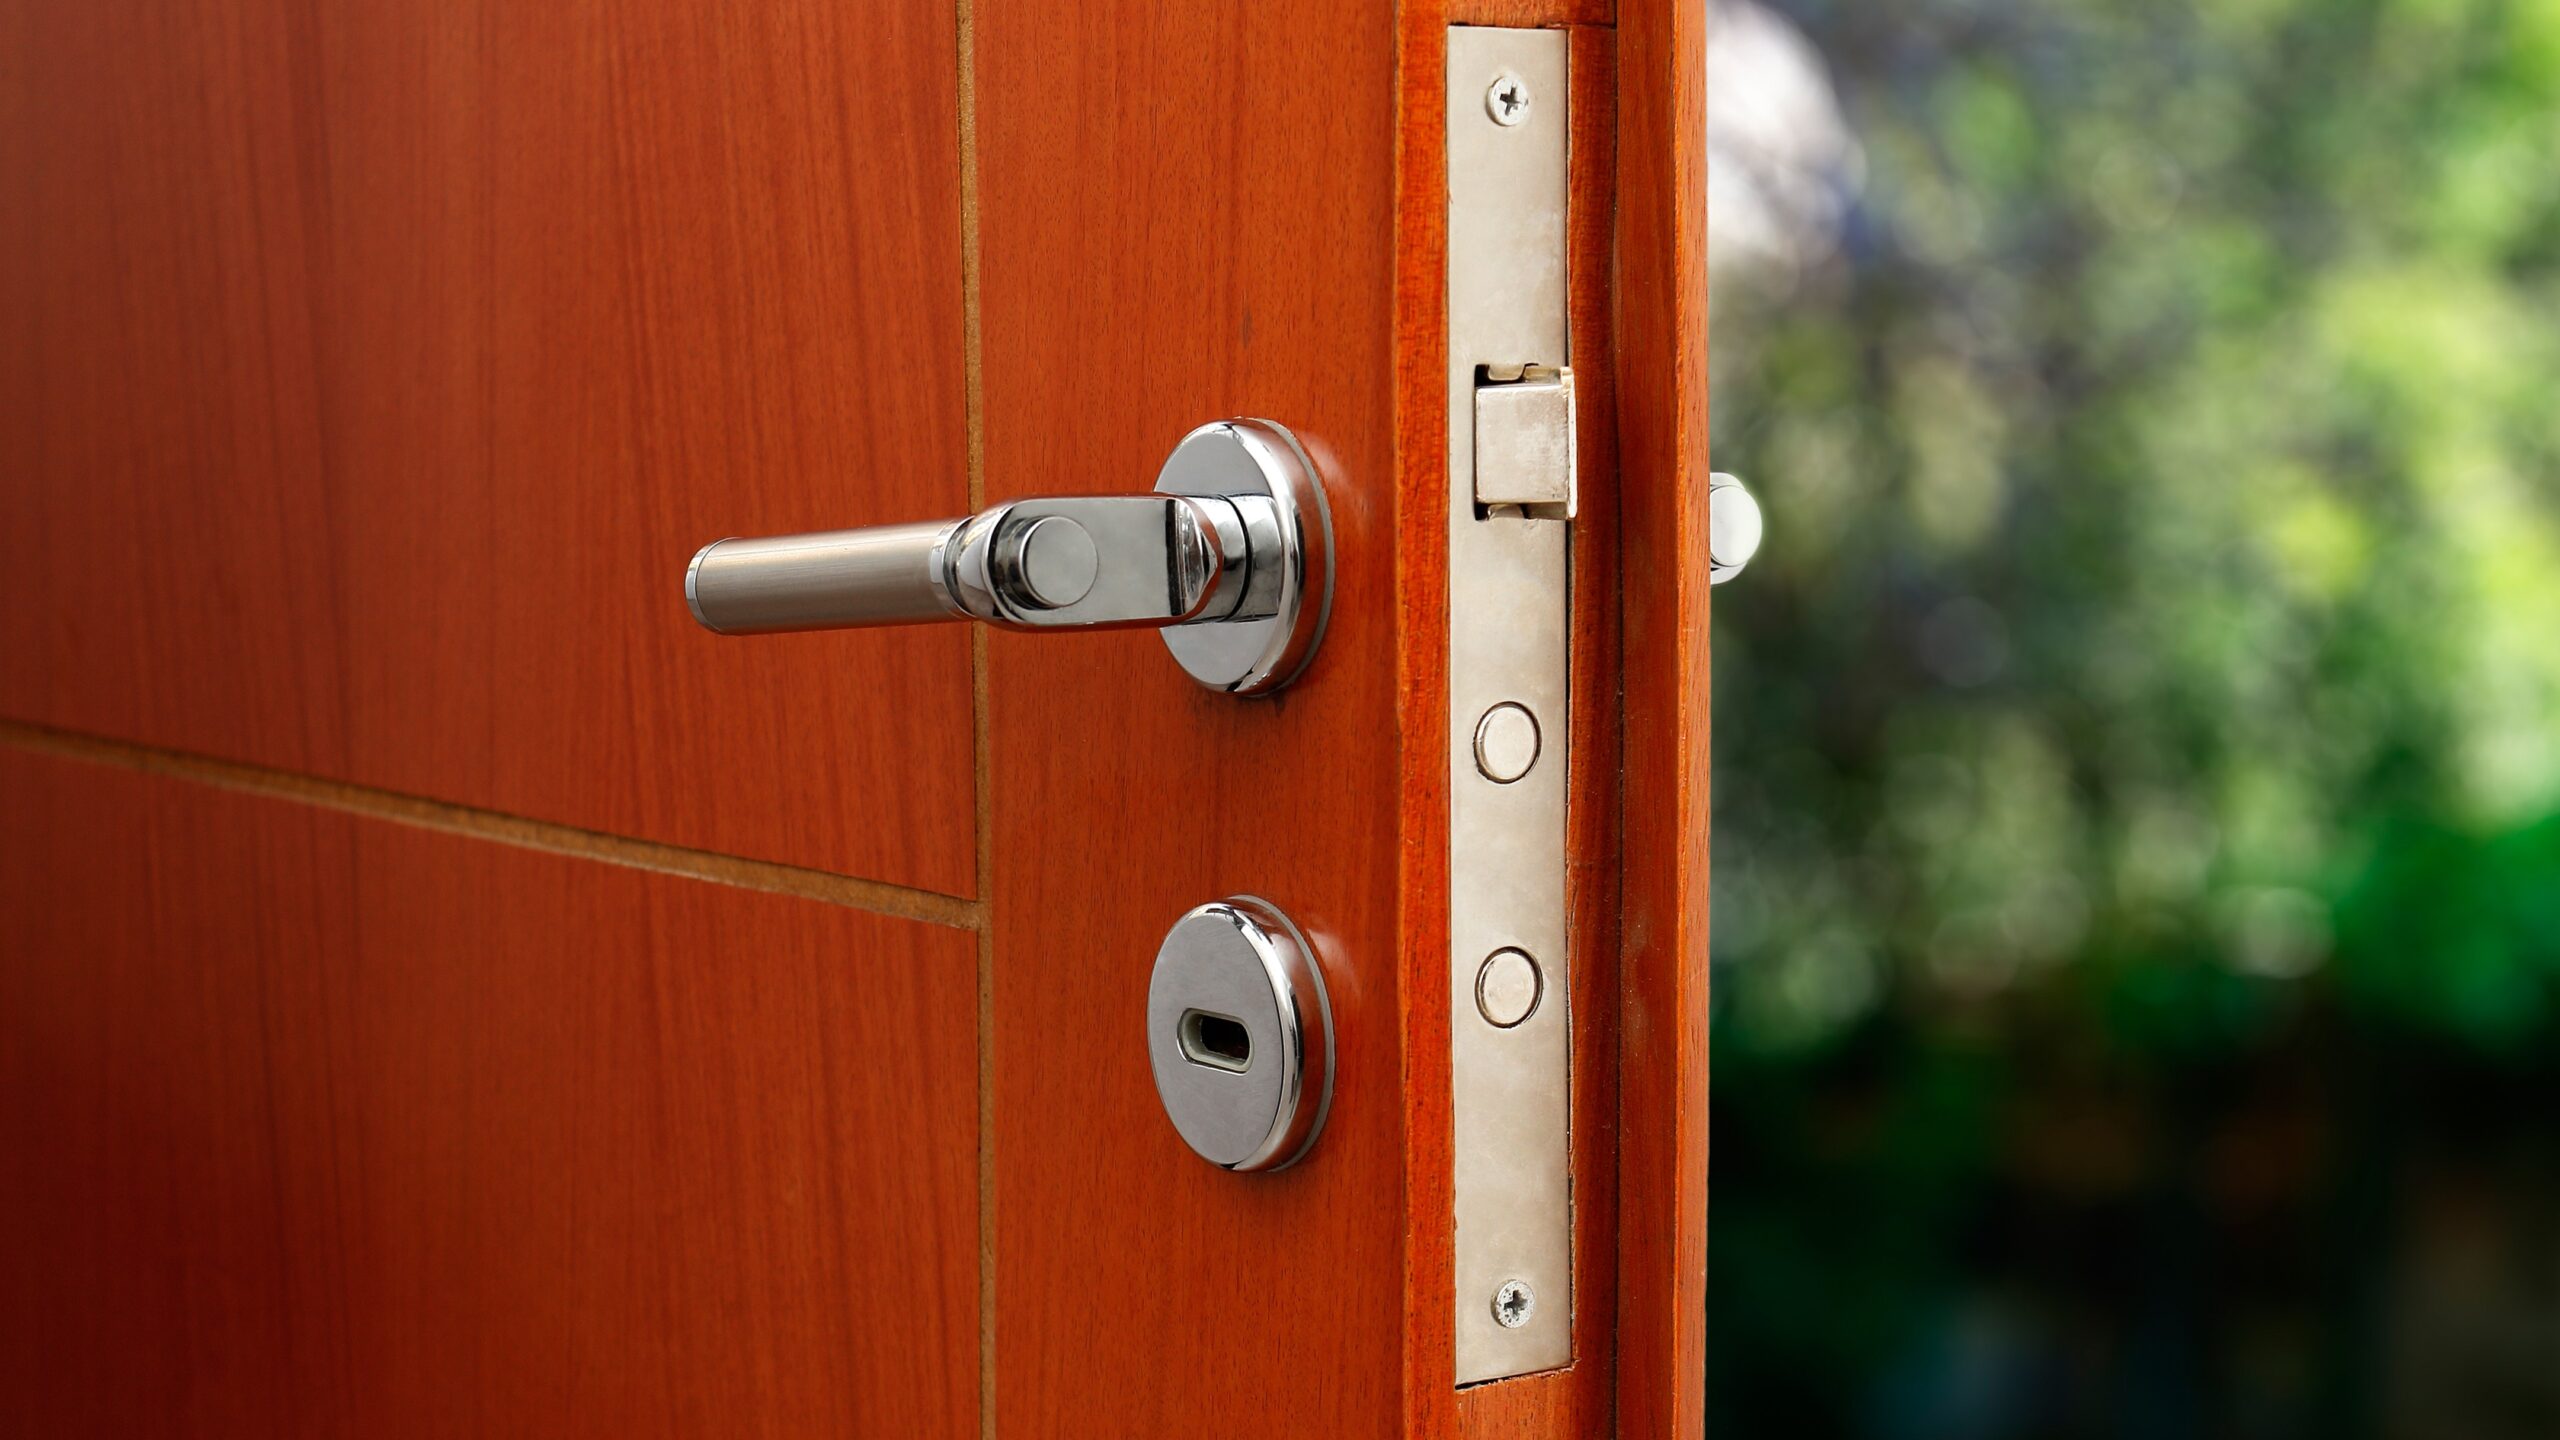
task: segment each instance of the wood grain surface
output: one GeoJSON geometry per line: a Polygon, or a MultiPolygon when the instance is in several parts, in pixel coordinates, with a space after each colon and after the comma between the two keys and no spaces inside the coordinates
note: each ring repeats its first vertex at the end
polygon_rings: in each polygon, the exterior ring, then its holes
{"type": "Polygon", "coordinates": [[[1225,1436],[1697,1436],[1703,1411],[1708,816],[1703,51],[1701,0],[1287,0],[1164,7],[458,0],[23,0],[0,17],[0,533],[20,540],[18,600],[0,613],[0,1266],[0,1433],[1225,1436]],[[1451,22],[1574,26],[1572,301],[1585,474],[1573,556],[1576,1364],[1458,1392],[1450,1364],[1443,47],[1451,22]],[[926,518],[1028,493],[1141,492],[1186,429],[1238,413],[1290,424],[1327,472],[1339,572],[1328,639],[1296,688],[1252,703],[1199,690],[1151,635],[901,632],[723,641],[693,628],[678,583],[692,549],[717,536],[926,518]],[[1315,938],[1342,1047],[1331,1124],[1308,1162],[1278,1176],[1225,1175],[1184,1150],[1153,1095],[1141,1022],[1155,947],[1185,908],[1238,892],[1272,899],[1315,938]]]}
{"type": "Polygon", "coordinates": [[[977,1435],[973,936],[963,931],[531,851],[0,747],[0,1190],[0,1433],[25,1436],[860,1435],[977,1435]]]}
{"type": "Polygon", "coordinates": [[[994,962],[996,1433],[1014,1436],[1402,1436],[1405,1117],[1397,922],[1399,843],[1417,824],[1399,796],[1395,523],[1409,485],[1394,436],[1396,19],[1356,0],[1181,6],[1112,0],[1078,7],[979,6],[975,18],[986,465],[991,487],[1023,474],[1085,490],[1142,490],[1181,433],[1226,415],[1265,415],[1295,428],[1328,477],[1339,569],[1329,633],[1306,678],[1274,700],[1245,702],[1199,689],[1147,634],[989,638],[994,962]],[[1145,1057],[1144,997],[1156,947],[1184,909],[1237,892],[1267,896],[1306,928],[1326,965],[1341,1062],[1329,1125],[1307,1161],[1278,1175],[1232,1176],[1192,1156],[1162,1117],[1145,1057]]]}
{"type": "Polygon", "coordinates": [[[1709,591],[1707,568],[1708,431],[1705,138],[1705,21],[1703,0],[1623,0],[1618,12],[1618,198],[1616,316],[1620,464],[1622,469],[1625,801],[1619,1159],[1618,1431],[1624,1436],[1693,1437],[1703,1434],[1708,1145],[1709,591]]]}
{"type": "Polygon", "coordinates": [[[1398,725],[1419,742],[1400,746],[1398,781],[1406,823],[1398,852],[1399,1004],[1405,1115],[1404,1434],[1436,1439],[1459,1434],[1453,1334],[1454,1274],[1452,1035],[1449,975],[1449,766],[1444,737],[1448,734],[1448,343],[1447,14],[1438,0],[1415,0],[1399,10],[1395,410],[1400,476],[1396,513],[1398,725]]]}
{"type": "Polygon", "coordinates": [[[1587,27],[1606,30],[1614,21],[1617,0],[1447,0],[1446,24],[1526,28],[1587,27]]]}
{"type": "Polygon", "coordinates": [[[684,562],[719,536],[929,518],[965,509],[955,29],[950,7],[820,0],[505,3],[501,0],[28,0],[0,8],[1,533],[12,537],[13,602],[0,609],[0,714],[616,833],[960,895],[975,894],[968,639],[955,629],[725,641],[695,629],[680,598],[684,562]]]}

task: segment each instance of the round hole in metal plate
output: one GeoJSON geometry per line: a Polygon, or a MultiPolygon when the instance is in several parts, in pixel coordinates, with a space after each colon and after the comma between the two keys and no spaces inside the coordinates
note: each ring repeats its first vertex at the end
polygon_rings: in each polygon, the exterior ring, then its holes
{"type": "Polygon", "coordinates": [[[1497,950],[1483,962],[1476,980],[1476,996],[1479,1009],[1486,1021],[1498,1028],[1511,1029],[1525,1022],[1536,1010],[1543,996],[1543,975],[1534,958],[1514,946],[1497,950]]]}
{"type": "Polygon", "coordinates": [[[1480,773],[1498,784],[1510,784],[1526,776],[1539,758],[1542,746],[1541,730],[1533,713],[1521,704],[1506,701],[1489,708],[1480,720],[1474,735],[1474,757],[1480,773]]]}

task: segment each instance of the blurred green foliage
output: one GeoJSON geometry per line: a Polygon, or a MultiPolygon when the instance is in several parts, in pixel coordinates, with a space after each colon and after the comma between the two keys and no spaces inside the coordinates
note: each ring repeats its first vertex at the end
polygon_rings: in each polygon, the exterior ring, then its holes
{"type": "Polygon", "coordinates": [[[1753,479],[1771,518],[1767,546],[1715,613],[1715,1164],[1710,1413],[1718,1434],[2441,1434],[2390,1421],[2391,1312],[2433,1105],[2462,1107],[2503,1186],[2543,1183],[2560,1109],[2560,261],[2560,0],[2232,0],[2192,8],[2133,0],[1783,0],[1826,58],[1866,155],[1866,189],[1835,255],[1782,284],[1720,277],[1714,306],[1716,465],[1753,479]],[[1974,1337],[2006,1327],[2066,1333],[2046,1399],[1959,1394],[1974,1337]],[[2178,1277],[2259,1222],[2275,1226],[2261,1276],[2178,1277]]]}

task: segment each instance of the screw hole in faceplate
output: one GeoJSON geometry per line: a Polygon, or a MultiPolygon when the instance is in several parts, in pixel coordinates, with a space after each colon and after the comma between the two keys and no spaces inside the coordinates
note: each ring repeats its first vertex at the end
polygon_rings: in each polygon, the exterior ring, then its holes
{"type": "Polygon", "coordinates": [[[1178,1044],[1185,1058],[1193,1064],[1239,1073],[1248,1071],[1251,1061],[1251,1038],[1245,1026],[1232,1017],[1195,1010],[1185,1010],[1178,1024],[1178,1044]]]}

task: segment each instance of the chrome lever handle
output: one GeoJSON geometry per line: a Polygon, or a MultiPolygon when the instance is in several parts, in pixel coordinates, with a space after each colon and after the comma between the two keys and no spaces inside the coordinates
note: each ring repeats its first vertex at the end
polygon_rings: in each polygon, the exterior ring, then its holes
{"type": "Polygon", "coordinates": [[[702,547],[686,570],[686,600],[697,622],[718,634],[741,635],[922,622],[950,618],[953,612],[929,568],[934,550],[964,521],[948,520],[750,539],[728,538],[702,547]]]}
{"type": "Polygon", "coordinates": [[[1023,498],[954,520],[717,542],[697,552],[686,574],[687,603],[701,625],[721,634],[760,634],[974,619],[1016,631],[1157,627],[1186,672],[1210,688],[1248,694],[1278,689],[1301,672],[1322,637],[1331,595],[1331,522],[1315,467],[1289,430],[1271,422],[1241,418],[1196,429],[1175,448],[1149,496],[1023,498]]]}
{"type": "Polygon", "coordinates": [[[1009,502],[961,519],[776,537],[720,540],[698,552],[687,572],[687,602],[704,628],[732,635],[869,627],[965,618],[1020,630],[1186,624],[1213,610],[1220,619],[1236,607],[1213,608],[1212,596],[1250,566],[1244,520],[1234,501],[1176,496],[1040,498],[1009,502]]]}

